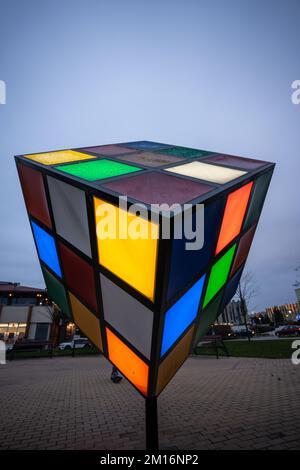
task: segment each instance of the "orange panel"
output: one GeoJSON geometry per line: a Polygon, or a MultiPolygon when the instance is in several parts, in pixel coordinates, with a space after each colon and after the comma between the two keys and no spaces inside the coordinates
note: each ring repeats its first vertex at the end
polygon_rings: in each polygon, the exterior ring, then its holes
{"type": "Polygon", "coordinates": [[[159,367],[156,389],[156,395],[159,395],[161,392],[169,382],[179,368],[183,363],[189,354],[194,330],[194,324],[186,334],[178,343],[174,348],[166,357],[162,362],[159,367]]]}
{"type": "Polygon", "coordinates": [[[241,229],[252,187],[253,181],[236,190],[228,195],[225,209],[218,241],[216,251],[216,255],[229,243],[238,235],[241,229]]]}
{"type": "Polygon", "coordinates": [[[147,395],[148,385],[148,378],[149,368],[147,364],[142,360],[110,330],[106,328],[108,348],[108,355],[111,362],[145,395],[147,395]]]}

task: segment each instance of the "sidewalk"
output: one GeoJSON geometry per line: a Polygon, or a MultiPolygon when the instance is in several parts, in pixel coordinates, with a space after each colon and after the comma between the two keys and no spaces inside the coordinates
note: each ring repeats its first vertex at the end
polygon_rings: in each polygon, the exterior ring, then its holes
{"type": "MultiPolygon", "coordinates": [[[[212,357],[190,357],[158,399],[160,442],[160,449],[300,449],[300,366],[293,366],[289,360],[222,358],[218,360],[212,357]]],[[[110,380],[111,365],[102,357],[89,357],[42,359],[13,361],[4,366],[0,366],[0,449],[143,449],[145,440],[144,429],[144,399],[124,380],[119,384],[113,384],[110,380]]]]}

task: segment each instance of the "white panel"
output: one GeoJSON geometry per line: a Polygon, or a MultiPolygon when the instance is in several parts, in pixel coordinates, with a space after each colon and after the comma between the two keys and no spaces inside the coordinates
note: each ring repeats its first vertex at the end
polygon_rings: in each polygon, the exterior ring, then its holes
{"type": "Polygon", "coordinates": [[[104,275],[100,274],[104,314],[105,320],[110,324],[138,350],[146,357],[150,360],[153,319],[153,312],[146,307],[107,278],[104,275]]]}
{"type": "Polygon", "coordinates": [[[90,240],[89,235],[89,231],[87,215],[85,195],[84,191],[49,176],[47,176],[51,201],[57,233],[67,240],[85,254],[91,256],[90,240]]]}
{"type": "Polygon", "coordinates": [[[52,323],[53,308],[52,307],[42,306],[34,306],[32,310],[31,323],[52,323]]]}
{"type": "Polygon", "coordinates": [[[27,321],[28,314],[29,308],[28,306],[3,306],[1,313],[0,322],[3,323],[26,323],[27,321]]]}
{"type": "Polygon", "coordinates": [[[196,161],[194,161],[189,163],[173,167],[165,170],[174,173],[180,174],[186,176],[204,180],[221,184],[223,184],[235,179],[247,173],[247,172],[230,168],[218,166],[196,161]]]}

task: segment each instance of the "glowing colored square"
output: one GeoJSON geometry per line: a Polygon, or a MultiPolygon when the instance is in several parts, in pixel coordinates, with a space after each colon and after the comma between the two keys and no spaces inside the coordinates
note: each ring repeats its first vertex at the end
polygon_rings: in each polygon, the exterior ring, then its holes
{"type": "Polygon", "coordinates": [[[258,160],[223,154],[217,154],[219,155],[212,156],[205,160],[208,163],[215,163],[226,166],[239,168],[245,170],[254,170],[263,166],[264,166],[268,163],[264,161],[258,160]]]}
{"type": "Polygon", "coordinates": [[[237,269],[241,266],[246,259],[248,255],[254,235],[256,229],[256,225],[246,232],[240,240],[234,261],[231,272],[231,277],[237,269]]]}
{"type": "Polygon", "coordinates": [[[210,300],[214,297],[223,286],[226,282],[228,277],[236,247],[235,243],[213,266],[210,275],[207,287],[203,304],[203,309],[207,305],[210,300]]]}
{"type": "Polygon", "coordinates": [[[58,246],[61,258],[62,268],[64,273],[65,281],[69,289],[71,289],[79,298],[82,302],[90,307],[94,312],[98,310],[97,304],[95,284],[94,274],[92,265],[82,258],[60,241],[58,241],[58,246]]]}
{"type": "Polygon", "coordinates": [[[234,275],[231,279],[230,279],[225,287],[225,291],[223,297],[220,308],[220,312],[222,312],[234,296],[236,293],[242,274],[243,270],[243,265],[234,275]]]}
{"type": "Polygon", "coordinates": [[[139,152],[132,154],[128,155],[123,155],[116,157],[119,160],[131,162],[133,163],[150,167],[157,167],[174,163],[181,162],[183,158],[179,158],[171,155],[167,155],[163,153],[153,152],[149,152],[145,151],[143,152],[139,152]]]}
{"type": "Polygon", "coordinates": [[[52,301],[58,305],[64,315],[66,315],[69,319],[73,319],[70,311],[66,292],[64,287],[46,268],[42,267],[43,274],[45,282],[47,289],[47,293],[49,297],[52,301]]]}
{"type": "Polygon", "coordinates": [[[135,153],[139,151],[134,149],[133,149],[114,144],[110,145],[107,145],[97,146],[81,149],[86,151],[95,153],[100,156],[116,156],[131,153],[135,153]]]}
{"type": "Polygon", "coordinates": [[[148,387],[148,380],[149,368],[147,364],[143,361],[127,346],[113,333],[110,329],[106,328],[108,351],[108,355],[109,359],[117,368],[124,375],[145,395],[147,395],[148,387]]]}
{"type": "Polygon", "coordinates": [[[88,256],[91,257],[91,251],[88,220],[86,202],[86,193],[78,188],[52,177],[47,176],[48,185],[50,196],[52,209],[54,217],[56,232],[62,237],[88,256]]]}
{"type": "Polygon", "coordinates": [[[141,171],[141,168],[107,159],[101,159],[88,162],[59,166],[54,168],[63,172],[89,181],[93,181],[110,178],[139,171],[141,171]]]}
{"type": "Polygon", "coordinates": [[[165,149],[163,152],[168,155],[171,155],[181,157],[189,158],[196,157],[200,158],[201,157],[206,157],[210,155],[214,152],[184,147],[171,147],[173,148],[165,149]]]}
{"type": "Polygon", "coordinates": [[[157,172],[149,172],[130,176],[105,183],[102,186],[109,189],[147,204],[181,204],[186,203],[204,194],[213,190],[213,186],[198,182],[192,181],[188,181],[182,178],[157,172]]]}
{"type": "Polygon", "coordinates": [[[52,226],[48,208],[47,200],[44,186],[42,173],[36,170],[25,165],[18,164],[18,170],[24,198],[26,203],[27,209],[30,215],[31,215],[50,228],[52,228],[52,226]]]}
{"type": "Polygon", "coordinates": [[[25,155],[26,158],[37,162],[46,165],[52,165],[65,163],[84,160],[97,158],[95,156],[89,155],[79,152],[71,150],[62,150],[64,151],[59,151],[37,154],[25,155]]]}
{"type": "Polygon", "coordinates": [[[86,306],[81,303],[70,291],[69,294],[70,300],[74,321],[78,328],[92,341],[94,345],[102,351],[103,350],[99,319],[92,313],[88,310],[86,306]]]}
{"type": "Polygon", "coordinates": [[[192,326],[176,345],[168,355],[164,358],[159,367],[157,380],[156,391],[157,396],[161,392],[169,382],[180,367],[189,355],[190,349],[194,331],[194,326],[192,326]]]}
{"type": "Polygon", "coordinates": [[[244,171],[218,166],[196,161],[194,161],[189,163],[169,168],[165,170],[174,173],[194,178],[216,183],[220,184],[224,184],[229,182],[246,174],[246,172],[244,171]]]}
{"type": "Polygon", "coordinates": [[[197,346],[198,342],[204,337],[209,329],[214,323],[221,311],[219,307],[221,302],[224,290],[221,290],[215,298],[205,309],[200,311],[197,322],[196,327],[196,331],[193,343],[193,347],[197,346]]]}
{"type": "Polygon", "coordinates": [[[50,267],[52,271],[56,273],[61,278],[61,271],[58,257],[54,238],[43,229],[34,222],[32,220],[31,223],[37,247],[38,253],[40,258],[46,265],[50,267]]]}
{"type": "Polygon", "coordinates": [[[186,329],[187,329],[197,316],[198,309],[205,278],[205,275],[204,275],[166,312],[165,317],[161,352],[161,356],[163,356],[186,329]]]}
{"type": "Polygon", "coordinates": [[[108,203],[97,198],[94,198],[94,203],[97,239],[99,260],[100,264],[138,291],[153,301],[154,296],[156,273],[156,262],[158,246],[158,240],[159,226],[141,217],[130,213],[125,210],[108,203]],[[137,225],[145,238],[132,238],[131,231],[137,225]]]}
{"type": "Polygon", "coordinates": [[[171,147],[170,145],[156,142],[148,141],[135,141],[137,142],[132,142],[121,144],[124,145],[126,147],[143,150],[157,150],[166,148],[171,147]]]}
{"type": "Polygon", "coordinates": [[[136,349],[148,359],[150,360],[152,342],[153,312],[101,273],[100,275],[102,298],[102,302],[105,321],[110,325],[136,349]]]}
{"type": "Polygon", "coordinates": [[[215,198],[212,202],[204,204],[204,243],[202,248],[197,250],[186,250],[187,243],[194,242],[194,240],[188,240],[184,233],[184,223],[189,224],[188,226],[195,227],[198,214],[201,210],[200,204],[194,211],[186,211],[184,217],[174,218],[174,224],[175,230],[179,227],[184,237],[172,240],[172,247],[169,272],[169,278],[167,294],[167,299],[169,300],[188,285],[195,279],[205,270],[214,251],[223,212],[223,203],[222,198],[215,198]]]}
{"type": "Polygon", "coordinates": [[[255,180],[253,189],[247,212],[245,219],[243,228],[246,230],[255,224],[258,220],[260,216],[264,203],[267,192],[271,179],[273,170],[265,173],[260,176],[255,180]]]}
{"type": "Polygon", "coordinates": [[[223,218],[220,232],[216,249],[216,255],[235,238],[240,232],[247,207],[253,183],[254,182],[250,182],[237,190],[229,194],[227,200],[223,218]]]}

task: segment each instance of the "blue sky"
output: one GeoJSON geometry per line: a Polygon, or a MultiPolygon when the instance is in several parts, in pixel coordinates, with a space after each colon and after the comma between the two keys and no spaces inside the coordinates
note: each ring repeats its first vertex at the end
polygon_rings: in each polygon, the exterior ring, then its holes
{"type": "Polygon", "coordinates": [[[294,268],[300,264],[299,242],[300,200],[299,194],[300,106],[291,103],[291,83],[300,78],[299,29],[300,5],[299,0],[235,0],[134,1],[68,0],[21,1],[0,0],[0,79],[7,83],[7,105],[0,105],[0,201],[0,279],[18,281],[31,285],[44,285],[41,274],[14,165],[13,155],[46,150],[143,139],[154,140],[274,161],[277,165],[246,268],[253,270],[260,290],[252,305],[258,309],[295,300],[293,285],[296,275],[294,268]]]}

